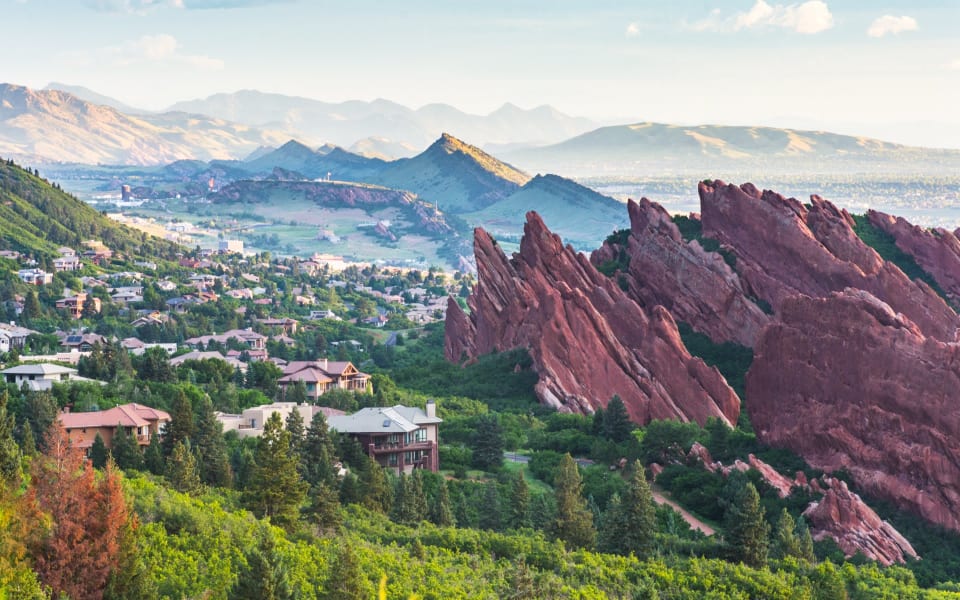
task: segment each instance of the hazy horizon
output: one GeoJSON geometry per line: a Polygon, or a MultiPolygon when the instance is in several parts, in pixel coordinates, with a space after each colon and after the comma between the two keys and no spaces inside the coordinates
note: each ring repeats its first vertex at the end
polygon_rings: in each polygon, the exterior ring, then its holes
{"type": "Polygon", "coordinates": [[[136,107],[158,110],[179,102],[247,88],[332,102],[383,98],[414,108],[433,103],[449,104],[472,114],[486,114],[509,102],[525,109],[547,104],[569,115],[586,117],[604,124],[649,121],[688,124],[760,125],[832,131],[915,145],[960,148],[960,120],[954,107],[960,95],[960,41],[955,34],[960,5],[947,1],[893,2],[878,6],[871,2],[730,0],[689,2],[679,6],[619,1],[597,7],[570,0],[535,0],[519,6],[507,3],[445,3],[416,0],[398,5],[361,0],[347,6],[277,0],[90,0],[65,6],[52,0],[4,0],[9,45],[32,50],[5,65],[4,80],[40,89],[51,82],[83,86],[136,107]]]}

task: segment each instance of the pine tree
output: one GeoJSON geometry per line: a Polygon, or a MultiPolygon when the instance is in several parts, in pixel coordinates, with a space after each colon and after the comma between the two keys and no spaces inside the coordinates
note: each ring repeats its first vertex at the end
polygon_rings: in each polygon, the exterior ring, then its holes
{"type": "Polygon", "coordinates": [[[286,431],[290,433],[291,451],[298,459],[299,461],[303,453],[303,448],[305,441],[305,427],[303,418],[299,411],[294,408],[288,415],[285,424],[286,431]]]}
{"type": "Polygon", "coordinates": [[[14,415],[7,413],[8,397],[8,391],[4,387],[0,392],[0,490],[5,484],[14,484],[19,482],[20,476],[20,459],[21,451],[13,436],[15,424],[14,415]]]}
{"type": "Polygon", "coordinates": [[[563,541],[568,545],[577,548],[589,548],[593,546],[596,534],[593,523],[593,517],[582,495],[582,480],[576,463],[568,452],[561,460],[556,477],[554,486],[557,508],[557,512],[553,528],[553,536],[563,541]]]}
{"type": "Polygon", "coordinates": [[[121,530],[117,567],[111,573],[106,588],[103,593],[103,600],[155,600],[159,598],[158,586],[151,576],[137,542],[136,535],[139,524],[134,513],[121,530]]]}
{"type": "Polygon", "coordinates": [[[632,553],[641,558],[649,557],[652,552],[656,531],[656,510],[651,490],[645,476],[643,465],[639,461],[635,461],[632,468],[633,472],[627,489],[622,500],[621,510],[623,514],[624,530],[621,537],[623,554],[632,553]]]}
{"type": "Polygon", "coordinates": [[[298,471],[298,457],[290,452],[290,433],[285,430],[279,413],[274,412],[265,424],[263,433],[259,439],[254,457],[254,466],[243,496],[246,506],[259,517],[269,517],[272,523],[291,531],[296,524],[301,504],[305,497],[307,486],[302,480],[298,471]]]}
{"type": "Polygon", "coordinates": [[[135,435],[132,430],[128,432],[122,427],[118,425],[113,437],[111,454],[119,469],[143,469],[144,459],[135,435]]]}
{"type": "Polygon", "coordinates": [[[321,528],[326,529],[337,527],[342,521],[340,510],[341,505],[337,488],[324,483],[320,483],[311,487],[308,493],[309,504],[306,511],[311,520],[321,528]]]}
{"type": "Polygon", "coordinates": [[[422,470],[415,470],[410,478],[408,482],[408,501],[410,509],[411,524],[417,524],[428,518],[428,505],[424,485],[422,470]]]}
{"type": "Polygon", "coordinates": [[[606,510],[601,517],[597,543],[599,552],[615,554],[624,554],[624,545],[621,538],[627,526],[621,499],[618,493],[614,493],[608,502],[606,510]]]}
{"type": "Polygon", "coordinates": [[[530,507],[530,498],[529,487],[525,479],[523,470],[520,470],[512,483],[510,497],[510,505],[508,515],[508,527],[512,529],[519,529],[531,526],[529,511],[530,507]]]}
{"type": "Polygon", "coordinates": [[[725,514],[725,529],[724,542],[729,557],[732,561],[741,562],[753,567],[758,568],[766,563],[769,532],[769,526],[765,519],[764,510],[760,503],[759,494],[752,483],[748,482],[738,492],[733,502],[729,505],[725,514]]]}
{"type": "Polygon", "coordinates": [[[441,527],[452,527],[456,525],[446,481],[441,481],[431,513],[430,520],[435,524],[441,527]]]}
{"type": "Polygon", "coordinates": [[[295,597],[291,589],[288,570],[276,550],[272,533],[264,527],[258,545],[245,554],[245,563],[241,568],[236,581],[228,596],[233,600],[287,600],[295,597]]]}
{"type": "Polygon", "coordinates": [[[26,296],[24,302],[24,307],[21,316],[24,321],[28,323],[33,319],[42,316],[43,312],[37,293],[31,290],[26,296]]]}
{"type": "Polygon", "coordinates": [[[630,419],[623,402],[618,395],[614,395],[609,402],[603,413],[603,429],[605,437],[617,443],[621,443],[628,440],[634,428],[634,426],[630,419]]]}
{"type": "Polygon", "coordinates": [[[32,428],[25,422],[21,427],[22,431],[21,440],[21,449],[23,456],[33,458],[37,452],[37,448],[32,428]]]}
{"type": "Polygon", "coordinates": [[[205,395],[197,406],[194,435],[191,441],[198,461],[200,480],[205,484],[217,487],[230,487],[232,476],[227,450],[226,442],[223,436],[222,425],[216,418],[211,400],[205,395]]]}
{"type": "Polygon", "coordinates": [[[306,386],[303,380],[297,379],[293,385],[289,385],[284,388],[284,401],[299,404],[303,404],[307,402],[308,398],[306,386]]]}
{"type": "Polygon", "coordinates": [[[770,554],[772,558],[781,559],[788,557],[800,558],[801,552],[800,543],[796,535],[796,522],[784,506],[773,532],[770,548],[770,554]]]}
{"type": "Polygon", "coordinates": [[[191,402],[181,388],[173,401],[170,413],[171,421],[165,426],[162,444],[165,457],[170,457],[177,443],[192,438],[194,431],[194,414],[191,402]]]}
{"type": "Polygon", "coordinates": [[[814,551],[813,541],[810,530],[805,520],[801,517],[796,524],[796,535],[798,540],[799,552],[799,557],[806,562],[813,563],[816,559],[814,551]]]}
{"type": "Polygon", "coordinates": [[[323,597],[327,600],[368,600],[373,597],[374,591],[372,584],[364,575],[360,568],[355,552],[349,541],[343,539],[339,554],[334,562],[327,584],[326,592],[323,597]]]}
{"type": "Polygon", "coordinates": [[[190,448],[189,440],[180,440],[176,445],[171,455],[166,462],[166,476],[173,488],[180,492],[191,494],[199,492],[202,488],[195,457],[190,448]]]}
{"type": "Polygon", "coordinates": [[[361,503],[367,508],[385,514],[390,514],[393,495],[386,473],[383,468],[372,459],[365,457],[365,466],[360,475],[360,490],[362,499],[361,503]]]}
{"type": "Polygon", "coordinates": [[[341,481],[339,495],[340,503],[344,505],[361,503],[363,497],[361,489],[361,485],[357,476],[353,473],[347,473],[341,481]]]}
{"type": "Polygon", "coordinates": [[[44,444],[47,438],[46,434],[52,425],[56,422],[58,410],[57,403],[49,391],[27,392],[22,407],[22,417],[25,423],[31,427],[34,439],[40,441],[39,450],[45,450],[44,444]]]}
{"type": "Polygon", "coordinates": [[[331,488],[336,485],[336,474],[333,466],[337,461],[335,445],[322,412],[317,412],[313,417],[305,435],[304,442],[301,448],[300,463],[301,472],[305,481],[312,485],[323,483],[331,488]]]}
{"type": "Polygon", "coordinates": [[[502,524],[500,510],[500,500],[498,486],[496,480],[491,479],[484,486],[483,502],[479,515],[479,527],[482,529],[496,531],[500,530],[502,524]]]}
{"type": "MultiPolygon", "coordinates": [[[[106,466],[109,456],[109,452],[101,435],[97,433],[91,446],[89,456],[94,467],[100,469],[104,468],[106,466]]],[[[122,431],[121,427],[117,428],[122,431]]]]}
{"type": "Polygon", "coordinates": [[[155,475],[163,475],[166,470],[166,465],[159,436],[155,432],[151,436],[150,442],[144,453],[144,465],[149,472],[155,475]]]}
{"type": "Polygon", "coordinates": [[[503,465],[504,442],[502,429],[496,414],[491,414],[478,418],[472,440],[472,456],[473,464],[476,468],[486,471],[498,470],[503,465]]]}

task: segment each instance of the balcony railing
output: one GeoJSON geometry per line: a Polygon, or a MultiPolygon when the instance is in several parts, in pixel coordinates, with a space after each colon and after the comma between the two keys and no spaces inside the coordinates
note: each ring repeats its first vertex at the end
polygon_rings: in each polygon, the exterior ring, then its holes
{"type": "Polygon", "coordinates": [[[420,442],[414,442],[406,443],[400,442],[376,444],[371,444],[370,447],[374,454],[392,453],[399,451],[432,450],[435,444],[431,441],[422,441],[420,442]]]}

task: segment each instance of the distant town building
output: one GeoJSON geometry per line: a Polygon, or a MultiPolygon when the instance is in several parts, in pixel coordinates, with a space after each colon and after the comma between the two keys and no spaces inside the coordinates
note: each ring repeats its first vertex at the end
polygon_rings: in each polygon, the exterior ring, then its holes
{"type": "Polygon", "coordinates": [[[165,425],[171,421],[170,415],[164,411],[134,403],[130,403],[102,411],[84,412],[61,412],[57,418],[75,447],[88,448],[92,446],[97,435],[99,435],[107,448],[113,447],[113,438],[121,427],[128,435],[132,433],[140,446],[145,446],[149,444],[151,436],[155,434],[159,435],[165,425]]]}
{"type": "Polygon", "coordinates": [[[291,361],[284,369],[284,374],[277,382],[284,394],[289,386],[301,381],[305,385],[308,399],[315,401],[322,395],[332,389],[342,389],[350,391],[367,391],[370,375],[360,372],[350,361],[330,361],[326,359],[320,359],[315,361],[291,361]]]}
{"type": "Polygon", "coordinates": [[[326,407],[307,404],[297,404],[293,402],[276,402],[271,404],[252,407],[244,410],[242,414],[216,413],[217,419],[223,426],[224,431],[237,431],[240,437],[259,437],[263,432],[264,423],[275,413],[279,413],[284,423],[292,412],[297,411],[308,427],[316,413],[322,412],[327,420],[335,416],[345,415],[343,411],[326,407]]]}
{"type": "Polygon", "coordinates": [[[443,420],[436,416],[436,404],[430,400],[426,405],[426,410],[398,405],[391,407],[368,407],[350,415],[335,416],[328,419],[329,428],[355,438],[374,460],[383,467],[392,469],[397,473],[410,473],[417,468],[438,472],[439,460],[437,449],[438,439],[438,426],[443,420]]]}
{"type": "Polygon", "coordinates": [[[242,254],[244,250],[244,242],[241,240],[220,240],[218,248],[220,254],[234,254],[232,253],[242,254]]]}
{"type": "Polygon", "coordinates": [[[62,383],[84,381],[94,381],[89,379],[78,376],[76,369],[59,365],[46,363],[38,364],[25,364],[0,371],[6,383],[12,383],[19,387],[25,385],[32,391],[39,391],[50,390],[54,383],[62,383]]]}
{"type": "Polygon", "coordinates": [[[57,309],[66,310],[74,319],[78,319],[82,317],[84,306],[88,301],[92,302],[94,312],[99,314],[101,310],[101,303],[100,299],[81,292],[74,296],[69,297],[57,300],[55,305],[57,309]]]}
{"type": "Polygon", "coordinates": [[[22,269],[18,271],[18,277],[25,283],[33,285],[46,285],[52,283],[53,279],[53,274],[49,273],[37,268],[30,269],[22,269]]]}

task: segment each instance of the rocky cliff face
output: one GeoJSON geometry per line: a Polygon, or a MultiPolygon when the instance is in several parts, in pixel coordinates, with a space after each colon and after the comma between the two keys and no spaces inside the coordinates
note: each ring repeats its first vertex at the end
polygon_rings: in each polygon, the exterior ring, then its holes
{"type": "Polygon", "coordinates": [[[748,294],[763,299],[777,309],[789,298],[797,294],[821,297],[848,287],[866,290],[910,318],[924,334],[940,340],[952,341],[960,321],[950,307],[926,284],[910,280],[899,268],[883,259],[854,233],[852,219],[846,211],[817,196],[812,196],[810,205],[805,205],[770,191],[761,192],[750,183],[738,186],[717,182],[699,184],[703,233],[733,250],[736,256],[736,269],[748,294]]]}
{"type": "Polygon", "coordinates": [[[930,230],[913,225],[901,217],[892,216],[881,212],[871,210],[866,213],[871,224],[893,237],[897,247],[912,258],[925,271],[930,275],[953,302],[960,302],[960,241],[955,233],[942,228],[937,228],[930,230]]]}
{"type": "Polygon", "coordinates": [[[832,478],[824,478],[826,489],[821,500],[813,503],[804,511],[803,516],[811,522],[814,540],[820,541],[828,537],[833,539],[848,557],[860,552],[870,559],[877,561],[886,566],[896,563],[904,563],[907,556],[917,558],[917,554],[907,539],[902,536],[891,524],[883,520],[854,493],[849,490],[845,482],[832,478]]]}
{"type": "Polygon", "coordinates": [[[639,423],[668,418],[704,423],[708,417],[715,416],[728,423],[735,423],[739,412],[739,399],[717,370],[686,352],[671,314],[659,305],[645,311],[611,280],[597,271],[585,257],[564,246],[558,236],[551,233],[535,212],[528,214],[519,253],[509,260],[489,235],[480,228],[475,231],[475,249],[478,271],[478,285],[469,299],[469,318],[452,302],[447,312],[445,349],[448,360],[471,359],[486,353],[520,347],[528,348],[540,379],[535,390],[541,401],[562,410],[588,413],[605,405],[615,393],[622,398],[632,419],[639,423]]]}
{"type": "Polygon", "coordinates": [[[941,342],[924,334],[918,326],[866,291],[848,289],[823,298],[797,296],[780,301],[780,321],[767,326],[755,347],[755,360],[746,378],[746,403],[756,432],[765,443],[794,450],[813,466],[827,471],[845,468],[859,487],[873,496],[884,498],[935,523],[960,531],[960,402],[955,391],[960,388],[960,345],[941,342]]]}
{"type": "MultiPolygon", "coordinates": [[[[630,296],[647,309],[659,305],[668,309],[675,319],[686,322],[719,344],[728,340],[750,348],[770,318],[754,302],[747,298],[739,277],[716,252],[706,252],[697,241],[685,242],[666,210],[643,197],[639,203],[629,200],[628,205],[631,227],[626,248],[629,264],[626,279],[630,296]]],[[[591,261],[596,265],[615,258],[620,249],[607,243],[592,254],[591,261]]]]}

